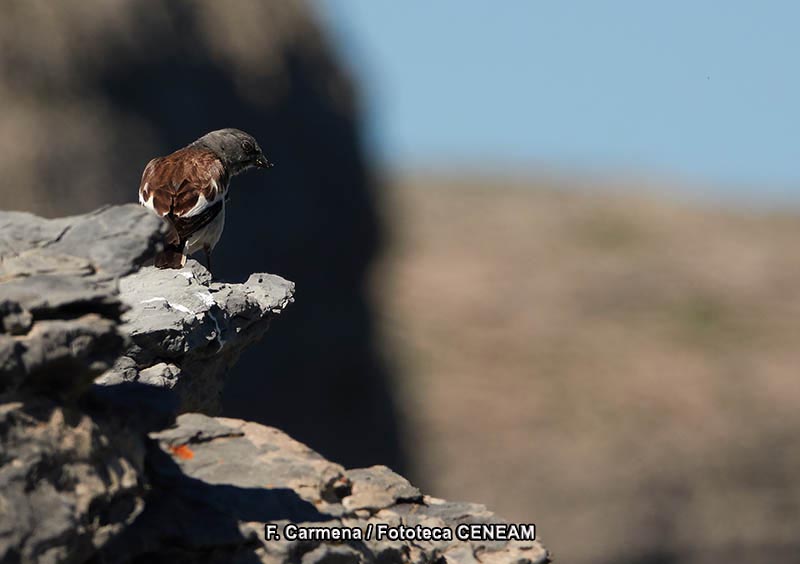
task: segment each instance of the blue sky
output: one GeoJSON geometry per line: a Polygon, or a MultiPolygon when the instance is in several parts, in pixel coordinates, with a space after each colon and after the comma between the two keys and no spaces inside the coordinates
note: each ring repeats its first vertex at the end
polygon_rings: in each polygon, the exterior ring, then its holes
{"type": "Polygon", "coordinates": [[[542,169],[648,175],[719,185],[721,190],[778,199],[800,197],[800,2],[686,2],[514,0],[316,0],[343,58],[361,83],[368,113],[368,141],[375,156],[395,168],[458,167],[498,170],[542,169]]]}

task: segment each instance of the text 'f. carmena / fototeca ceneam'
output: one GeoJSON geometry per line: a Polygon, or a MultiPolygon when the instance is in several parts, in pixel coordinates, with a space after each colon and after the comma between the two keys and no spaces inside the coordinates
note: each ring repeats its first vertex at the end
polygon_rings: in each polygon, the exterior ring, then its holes
{"type": "Polygon", "coordinates": [[[167,222],[169,228],[165,241],[165,249],[155,257],[155,267],[182,269],[188,256],[202,249],[205,253],[207,266],[211,271],[211,253],[221,236],[225,220],[225,204],[230,178],[252,167],[269,168],[274,166],[264,155],[256,140],[250,135],[238,129],[229,128],[210,132],[185,147],[165,156],[152,159],[145,167],[139,189],[139,202],[167,222]]]}

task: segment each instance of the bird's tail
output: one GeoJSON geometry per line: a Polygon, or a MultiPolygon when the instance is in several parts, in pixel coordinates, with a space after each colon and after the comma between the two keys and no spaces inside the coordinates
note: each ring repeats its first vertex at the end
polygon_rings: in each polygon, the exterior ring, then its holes
{"type": "Polygon", "coordinates": [[[183,267],[186,261],[186,257],[184,253],[186,242],[181,240],[174,226],[169,223],[169,229],[165,237],[165,249],[156,255],[154,263],[157,268],[164,269],[179,269],[183,267]]]}
{"type": "Polygon", "coordinates": [[[164,250],[156,255],[154,263],[157,268],[164,269],[179,269],[184,266],[186,259],[181,246],[175,245],[167,245],[164,250]]]}

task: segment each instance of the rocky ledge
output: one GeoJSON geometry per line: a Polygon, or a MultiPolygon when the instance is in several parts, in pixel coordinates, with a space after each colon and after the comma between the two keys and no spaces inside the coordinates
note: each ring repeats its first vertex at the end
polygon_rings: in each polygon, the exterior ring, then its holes
{"type": "Polygon", "coordinates": [[[262,338],[272,318],[293,301],[294,284],[274,275],[253,274],[244,284],[212,283],[210,273],[196,261],[190,259],[183,270],[160,270],[150,266],[121,279],[119,285],[121,301],[128,309],[123,313],[121,331],[131,337],[131,344],[109,372],[97,381],[102,384],[137,382],[173,389],[178,394],[181,411],[198,411],[209,414],[220,413],[224,376],[236,361],[244,348],[262,338]]]}
{"type": "Polygon", "coordinates": [[[379,525],[440,527],[453,532],[459,524],[503,523],[481,505],[445,502],[425,495],[387,467],[347,470],[329,461],[275,429],[243,421],[182,412],[193,410],[215,413],[226,372],[243,348],[262,337],[271,319],[291,302],[294,285],[276,276],[258,274],[242,284],[213,283],[206,270],[193,261],[181,271],[161,271],[145,265],[160,246],[162,225],[138,206],[119,206],[76,217],[47,220],[27,214],[0,212],[0,456],[0,562],[266,562],[270,563],[409,562],[547,562],[547,552],[537,540],[381,539],[366,532],[379,525]],[[288,538],[283,528],[288,523],[363,532],[355,538],[333,541],[317,538],[288,538]],[[282,537],[267,540],[264,533],[273,525],[282,537]]]}
{"type": "MultiPolygon", "coordinates": [[[[64,361],[63,354],[78,354],[80,361],[99,362],[86,351],[67,352],[77,331],[88,344],[85,332],[104,330],[126,340],[126,349],[120,357],[103,360],[114,363],[96,383],[140,382],[174,390],[179,398],[181,411],[199,411],[210,414],[219,414],[224,377],[244,348],[262,338],[272,318],[293,301],[294,284],[275,275],[255,274],[242,284],[212,282],[210,273],[191,258],[183,270],[161,270],[145,265],[154,254],[161,238],[162,223],[138,205],[106,207],[87,215],[48,220],[24,213],[0,212],[0,281],[2,288],[0,311],[6,332],[26,336],[26,363],[38,354],[37,362],[64,361]],[[52,360],[42,357],[50,353],[41,348],[41,334],[46,333],[50,339],[54,331],[60,333],[63,347],[52,360]],[[97,315],[107,320],[100,324],[97,315]]],[[[96,365],[98,373],[109,368],[102,362],[96,365]]],[[[0,341],[0,347],[9,345],[8,339],[0,341]]]]}

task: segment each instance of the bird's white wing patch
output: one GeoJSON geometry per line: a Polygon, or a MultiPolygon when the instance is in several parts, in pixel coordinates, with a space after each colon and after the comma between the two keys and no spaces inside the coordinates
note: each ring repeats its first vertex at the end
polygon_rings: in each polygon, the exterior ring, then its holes
{"type": "Polygon", "coordinates": [[[139,203],[148,209],[159,217],[163,217],[164,214],[159,213],[155,208],[154,203],[154,194],[151,192],[147,200],[144,199],[144,193],[148,191],[149,183],[146,182],[139,191],[139,203]]]}
{"type": "Polygon", "coordinates": [[[220,198],[219,192],[218,191],[214,193],[214,197],[209,201],[202,193],[199,196],[196,204],[189,210],[185,213],[180,215],[182,217],[191,217],[199,214],[206,210],[209,207],[217,203],[220,198]]]}
{"type": "Polygon", "coordinates": [[[158,212],[155,208],[153,202],[153,195],[151,194],[149,198],[146,200],[143,199],[141,192],[140,193],[139,200],[141,205],[142,205],[158,216],[162,217],[163,215],[158,212]]]}
{"type": "MultiPolygon", "coordinates": [[[[147,205],[144,199],[143,195],[147,190],[149,186],[149,183],[145,182],[143,186],[140,188],[139,193],[139,201],[141,205],[147,206],[147,205]]],[[[152,206],[152,195],[150,199],[152,206]]]]}

